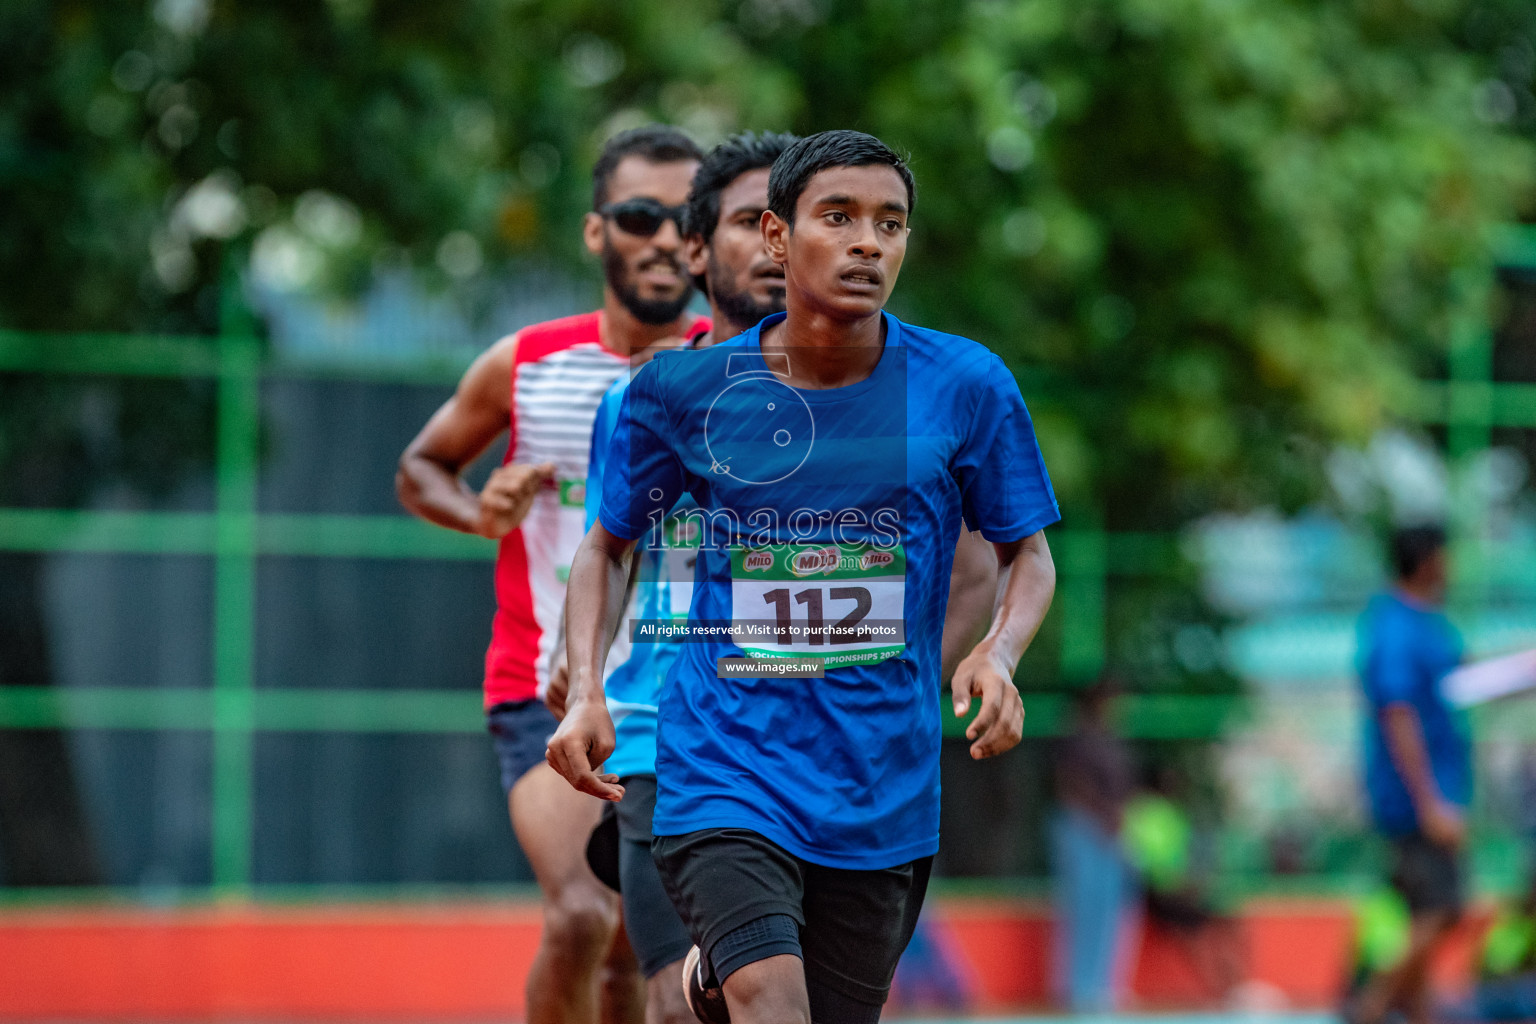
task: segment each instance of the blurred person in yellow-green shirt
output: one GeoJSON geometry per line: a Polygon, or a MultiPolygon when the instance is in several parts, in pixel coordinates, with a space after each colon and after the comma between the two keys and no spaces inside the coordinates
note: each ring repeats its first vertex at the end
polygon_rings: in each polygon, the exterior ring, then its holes
{"type": "Polygon", "coordinates": [[[1270,994],[1253,991],[1246,985],[1246,944],[1236,919],[1220,907],[1209,885],[1194,871],[1194,830],[1186,810],[1172,797],[1181,789],[1176,771],[1166,766],[1156,773],[1156,786],[1139,793],[1126,807],[1123,835],[1127,856],[1139,875],[1143,889],[1143,906],[1147,927],[1161,929],[1179,944],[1206,988],[1227,1005],[1248,1005],[1268,998],[1270,994]]]}

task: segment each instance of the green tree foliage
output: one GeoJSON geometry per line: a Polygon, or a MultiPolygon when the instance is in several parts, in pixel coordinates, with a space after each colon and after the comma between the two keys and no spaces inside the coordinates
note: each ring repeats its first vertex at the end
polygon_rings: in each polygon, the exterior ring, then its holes
{"type": "Polygon", "coordinates": [[[23,0],[0,13],[6,80],[0,99],[0,179],[7,194],[0,321],[13,328],[213,329],[226,252],[258,238],[325,289],[358,288],[376,259],[406,257],[434,269],[448,235],[465,231],[494,268],[514,254],[574,263],[587,166],[605,133],[648,117],[683,123],[707,142],[740,127],[863,127],[912,152],[922,196],[900,308],[918,318],[973,333],[1000,350],[1028,382],[1064,499],[1101,504],[1112,526],[1172,525],[1215,504],[1296,503],[1310,496],[1316,446],[1373,430],[1444,343],[1447,319],[1481,296],[1454,289],[1454,270],[1486,261],[1488,227],[1517,215],[1531,178],[1532,149],[1508,127],[1529,119],[1530,20],[1521,5],[1425,0],[1031,0],[936,5],[915,0],[671,0],[630,6],[592,0],[431,5],[343,0],[319,4],[158,0],[143,7],[23,0]]]}

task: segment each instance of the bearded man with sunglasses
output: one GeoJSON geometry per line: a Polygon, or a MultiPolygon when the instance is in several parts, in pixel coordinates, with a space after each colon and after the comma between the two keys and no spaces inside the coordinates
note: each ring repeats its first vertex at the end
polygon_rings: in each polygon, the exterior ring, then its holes
{"type": "Polygon", "coordinates": [[[583,508],[589,439],[598,403],[611,384],[654,349],[708,330],[710,321],[687,313],[693,287],[682,263],[682,210],[701,152],[687,136],[672,127],[653,125],[620,133],[609,140],[593,169],[594,204],[583,225],[584,244],[602,263],[605,283],[602,309],[525,328],[493,345],[470,366],[453,396],[434,414],[401,456],[396,484],[398,497],[410,511],[435,524],[500,541],[496,575],[497,610],[484,678],[485,705],[514,829],[545,898],[540,945],[526,982],[528,1024],[594,1024],[641,1020],[642,1005],[634,958],[618,936],[619,899],[593,876],[582,852],[601,811],[600,801],[572,790],[544,761],[545,743],[558,724],[544,703],[571,558],[585,531],[583,508]],[[461,474],[504,432],[511,434],[505,459],[477,494],[461,474]]]}
{"type": "MultiPolygon", "coordinates": [[[[651,856],[651,821],[655,802],[656,704],[663,683],[680,645],[642,639],[633,642],[628,659],[617,653],[604,688],[617,726],[616,744],[607,769],[623,777],[628,791],[621,804],[611,804],[588,844],[587,856],[597,875],[621,893],[625,928],[646,983],[647,1024],[692,1024],[696,1018],[683,997],[683,960],[694,942],[667,894],[651,856]]],[[[784,275],[764,247],[758,223],[766,204],[769,167],[796,138],[792,134],[745,133],[729,138],[702,159],[687,199],[686,264],[696,286],[710,299],[712,331],[692,341],[699,350],[743,332],[784,307],[784,275]]],[[[666,539],[639,552],[625,603],[636,620],[687,622],[697,549],[687,516],[698,508],[689,500],[672,510],[666,539]]],[[[595,521],[612,438],[629,379],[626,375],[611,385],[598,410],[591,440],[586,511],[588,527],[595,521]]],[[[546,699],[558,714],[563,714],[565,674],[557,672],[546,699]]]]}

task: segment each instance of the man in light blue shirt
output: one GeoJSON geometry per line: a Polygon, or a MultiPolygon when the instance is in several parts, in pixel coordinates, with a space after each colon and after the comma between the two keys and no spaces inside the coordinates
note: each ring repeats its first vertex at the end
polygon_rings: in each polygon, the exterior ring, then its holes
{"type": "MultiPolygon", "coordinates": [[[[612,671],[605,683],[608,710],[615,724],[615,746],[604,768],[624,781],[625,795],[621,803],[611,804],[588,849],[595,871],[620,888],[627,934],[647,983],[647,1024],[690,1024],[694,1019],[684,1000],[680,971],[693,940],[665,892],[650,853],[652,819],[656,795],[655,768],[658,694],[682,644],[664,639],[639,637],[628,646],[629,657],[612,671]]],[[[767,256],[758,224],[767,203],[768,168],[795,139],[791,134],[746,133],[732,137],[705,156],[695,176],[684,211],[685,259],[697,286],[710,299],[711,329],[685,340],[685,347],[701,349],[744,332],[765,317],[784,309],[784,271],[767,256]]],[[[638,545],[630,619],[649,624],[687,623],[698,543],[697,523],[688,513],[698,507],[685,495],[668,517],[657,543],[638,545]]],[[[626,373],[605,394],[594,421],[585,504],[589,530],[596,521],[615,430],[630,377],[626,373]]]]}

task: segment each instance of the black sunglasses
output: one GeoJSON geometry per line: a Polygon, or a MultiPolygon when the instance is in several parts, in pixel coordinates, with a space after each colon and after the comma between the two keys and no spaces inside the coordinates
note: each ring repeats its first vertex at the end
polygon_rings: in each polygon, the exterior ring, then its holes
{"type": "Polygon", "coordinates": [[[672,220],[682,234],[685,206],[668,206],[651,197],[636,197],[619,202],[609,203],[600,207],[598,212],[615,223],[623,232],[640,237],[649,237],[655,234],[666,220],[672,220]]]}

